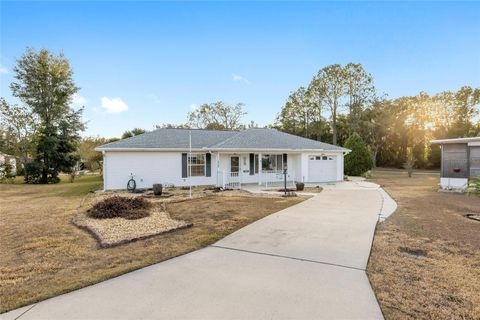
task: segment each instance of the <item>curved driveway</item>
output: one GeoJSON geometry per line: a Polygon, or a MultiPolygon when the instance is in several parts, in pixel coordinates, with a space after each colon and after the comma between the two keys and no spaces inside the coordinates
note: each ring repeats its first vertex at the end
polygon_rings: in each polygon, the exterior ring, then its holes
{"type": "Polygon", "coordinates": [[[328,187],[317,196],[260,220],[230,235],[209,247],[66,294],[2,315],[2,319],[36,319],[382,319],[382,315],[365,272],[375,227],[384,202],[382,191],[372,184],[351,183],[342,185],[347,187],[328,187]]]}

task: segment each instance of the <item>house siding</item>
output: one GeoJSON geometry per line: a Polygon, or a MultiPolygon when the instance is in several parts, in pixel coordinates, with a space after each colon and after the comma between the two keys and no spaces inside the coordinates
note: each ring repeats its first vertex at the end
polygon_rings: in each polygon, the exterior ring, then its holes
{"type": "Polygon", "coordinates": [[[457,144],[447,144],[443,145],[442,154],[442,177],[451,178],[468,178],[469,174],[468,165],[469,160],[468,157],[468,147],[466,143],[459,143],[457,144]]]}
{"type": "Polygon", "coordinates": [[[216,185],[216,171],[214,168],[215,159],[212,159],[212,171],[210,177],[200,177],[182,178],[182,152],[105,152],[104,157],[104,189],[108,190],[125,189],[131,174],[133,174],[138,188],[151,188],[154,183],[171,184],[178,186],[188,186],[190,182],[194,185],[216,185]]]}
{"type": "MultiPolygon", "coordinates": [[[[159,183],[177,186],[200,185],[220,185],[224,170],[227,174],[231,171],[230,164],[230,157],[234,154],[240,158],[240,167],[241,183],[257,183],[263,180],[260,174],[250,175],[250,153],[211,153],[211,176],[193,177],[182,177],[182,156],[185,152],[139,151],[104,151],[104,190],[111,190],[126,189],[127,183],[133,173],[138,188],[151,188],[153,184],[159,183]]],[[[292,180],[308,182],[308,155],[335,155],[337,160],[336,171],[337,182],[343,180],[343,152],[304,152],[302,153],[288,153],[287,168],[292,180]]]]}

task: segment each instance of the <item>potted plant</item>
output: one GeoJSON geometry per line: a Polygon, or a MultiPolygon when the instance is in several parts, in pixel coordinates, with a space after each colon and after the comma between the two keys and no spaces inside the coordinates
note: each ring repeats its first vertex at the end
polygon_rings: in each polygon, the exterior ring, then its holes
{"type": "Polygon", "coordinates": [[[161,196],[163,191],[163,185],[161,184],[153,184],[153,191],[154,195],[159,196],[161,196]]]}
{"type": "Polygon", "coordinates": [[[296,190],[299,191],[303,191],[304,189],[304,183],[302,182],[298,182],[294,183],[296,184],[296,190]]]}

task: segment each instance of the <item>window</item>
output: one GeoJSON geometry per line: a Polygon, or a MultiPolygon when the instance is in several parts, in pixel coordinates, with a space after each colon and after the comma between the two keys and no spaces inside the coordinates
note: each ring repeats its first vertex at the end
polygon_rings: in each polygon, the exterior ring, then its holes
{"type": "Polygon", "coordinates": [[[234,173],[238,173],[240,168],[239,162],[239,158],[238,156],[234,156],[232,157],[231,158],[231,172],[234,173]]]}
{"type": "Polygon", "coordinates": [[[317,160],[321,160],[321,156],[316,156],[315,159],[317,160]]]}
{"type": "Polygon", "coordinates": [[[254,156],[254,170],[255,174],[258,174],[259,170],[258,164],[259,162],[259,156],[260,155],[256,154],[254,156]]]}
{"type": "Polygon", "coordinates": [[[279,171],[283,169],[283,155],[279,154],[280,155],[264,154],[266,155],[262,155],[262,170],[267,171],[279,171]]]}
{"type": "Polygon", "coordinates": [[[322,156],[322,160],[327,160],[329,158],[326,156],[322,156]]]}
{"type": "Polygon", "coordinates": [[[191,176],[205,176],[205,154],[192,154],[188,156],[188,175],[191,176]]]}

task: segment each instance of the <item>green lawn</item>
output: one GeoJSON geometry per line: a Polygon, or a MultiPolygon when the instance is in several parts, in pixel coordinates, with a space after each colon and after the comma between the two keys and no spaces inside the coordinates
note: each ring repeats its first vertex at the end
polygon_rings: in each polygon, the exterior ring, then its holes
{"type": "Polygon", "coordinates": [[[77,177],[73,183],[69,182],[69,177],[65,175],[60,176],[61,181],[57,184],[39,185],[41,184],[24,184],[24,176],[17,176],[13,183],[7,183],[1,185],[5,188],[10,185],[12,189],[19,188],[26,192],[34,192],[41,189],[41,193],[47,192],[52,195],[65,196],[81,196],[95,190],[102,189],[103,185],[102,176],[97,174],[95,175],[84,175],[77,177]]]}

